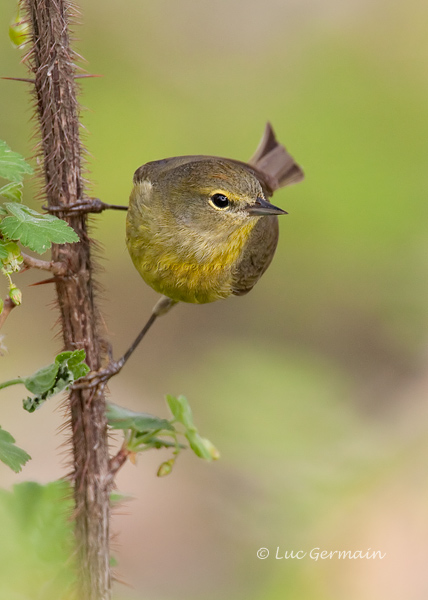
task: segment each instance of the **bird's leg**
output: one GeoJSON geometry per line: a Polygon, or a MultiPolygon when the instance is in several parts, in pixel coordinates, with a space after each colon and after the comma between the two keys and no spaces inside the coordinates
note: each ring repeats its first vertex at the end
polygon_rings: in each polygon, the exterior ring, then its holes
{"type": "Polygon", "coordinates": [[[105,368],[91,373],[87,376],[79,380],[72,387],[75,389],[85,389],[95,387],[102,383],[106,383],[110,378],[119,373],[132,354],[144,337],[157,318],[167,313],[177,302],[163,295],[154,307],[150,316],[144,327],[131,345],[122,357],[118,361],[111,360],[105,368]]]}

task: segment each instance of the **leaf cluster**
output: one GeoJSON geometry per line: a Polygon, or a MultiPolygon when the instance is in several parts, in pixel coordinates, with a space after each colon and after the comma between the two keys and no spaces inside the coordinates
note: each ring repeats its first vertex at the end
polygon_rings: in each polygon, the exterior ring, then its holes
{"type": "MultiPolygon", "coordinates": [[[[3,273],[8,279],[10,292],[17,287],[12,284],[11,275],[20,270],[23,259],[18,243],[41,255],[50,248],[53,242],[59,244],[76,242],[80,240],[75,231],[63,220],[48,214],[42,214],[22,204],[23,183],[24,175],[33,174],[33,170],[21,155],[12,151],[4,141],[0,140],[0,178],[7,180],[9,182],[0,187],[0,196],[6,200],[0,206],[0,267],[3,273]]],[[[10,297],[16,304],[20,303],[20,293],[10,293],[10,297]]]]}
{"type": "Polygon", "coordinates": [[[35,395],[24,399],[23,404],[24,409],[31,413],[37,409],[49,398],[59,393],[67,388],[80,378],[85,376],[90,370],[89,366],[84,362],[86,356],[85,352],[82,348],[81,350],[63,352],[56,356],[54,363],[40,369],[32,375],[22,380],[26,388],[35,395]]]}
{"type": "MultiPolygon", "coordinates": [[[[65,390],[77,380],[89,372],[89,366],[84,362],[86,352],[82,349],[74,351],[65,351],[56,356],[54,363],[40,369],[30,376],[7,381],[0,384],[1,389],[22,383],[33,395],[23,399],[23,408],[31,413],[41,406],[47,399],[65,390]]],[[[0,460],[16,472],[20,471],[22,467],[31,457],[23,450],[14,444],[15,440],[12,435],[0,427],[0,460]]]]}
{"type": "Polygon", "coordinates": [[[167,394],[166,399],[173,418],[168,420],[145,413],[133,411],[110,403],[107,408],[107,418],[110,428],[124,431],[124,440],[123,447],[134,461],[136,454],[152,448],[173,448],[173,458],[161,464],[158,470],[158,476],[163,476],[170,473],[180,451],[187,446],[179,442],[180,437],[186,438],[190,447],[197,456],[209,461],[219,458],[219,453],[210,441],[201,437],[194,423],[191,409],[187,399],[183,396],[175,397],[167,394]]]}

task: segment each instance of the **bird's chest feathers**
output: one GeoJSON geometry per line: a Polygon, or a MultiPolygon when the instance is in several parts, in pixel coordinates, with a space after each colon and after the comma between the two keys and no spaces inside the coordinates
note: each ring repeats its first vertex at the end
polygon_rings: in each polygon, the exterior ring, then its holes
{"type": "Polygon", "coordinates": [[[254,225],[253,220],[243,226],[226,231],[222,230],[202,231],[184,222],[175,221],[173,227],[166,217],[156,222],[144,219],[138,223],[139,250],[133,257],[135,265],[147,282],[160,292],[176,299],[198,302],[208,302],[230,295],[234,268],[240,257],[244,246],[254,225]]]}
{"type": "Polygon", "coordinates": [[[196,268],[219,271],[232,267],[240,257],[243,248],[254,225],[252,220],[247,224],[227,229],[216,227],[200,230],[193,224],[189,224],[183,221],[176,221],[173,229],[165,222],[152,239],[152,249],[160,263],[182,265],[183,269],[196,268]]]}

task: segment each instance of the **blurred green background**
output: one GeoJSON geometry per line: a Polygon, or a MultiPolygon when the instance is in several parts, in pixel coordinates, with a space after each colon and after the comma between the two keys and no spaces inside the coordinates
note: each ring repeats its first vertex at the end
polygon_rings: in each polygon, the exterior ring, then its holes
{"type": "MultiPolygon", "coordinates": [[[[211,154],[246,160],[254,151],[267,120],[305,171],[305,183],[276,193],[274,202],[290,213],[281,220],[280,244],[272,266],[250,295],[206,306],[182,305],[160,320],[120,376],[110,383],[113,402],[167,417],[164,393],[187,395],[202,433],[214,442],[223,455],[220,461],[209,466],[188,453],[180,457],[172,475],[162,480],[155,478],[157,466],[170,455],[162,452],[141,457],[136,468],[128,464],[118,478],[118,490],[134,497],[114,516],[114,547],[118,576],[132,587],[115,586],[117,599],[223,599],[277,600],[286,598],[343,600],[420,599],[428,595],[428,535],[426,458],[428,448],[427,281],[428,95],[428,5],[424,1],[305,0],[301,1],[205,0],[103,2],[81,1],[76,47],[85,58],[84,68],[103,77],[82,82],[82,119],[90,193],[109,203],[127,203],[134,170],[147,161],[180,154],[211,154]],[[280,554],[293,550],[381,550],[384,560],[276,560],[277,546],[280,554]],[[265,561],[255,556],[261,546],[272,553],[265,561]]],[[[135,271],[124,247],[124,214],[111,212],[94,217],[92,232],[99,245],[99,298],[116,357],[121,354],[142,326],[157,298],[135,271]]],[[[2,424],[34,458],[18,477],[0,464],[0,485],[6,488],[23,480],[51,481],[67,472],[70,458],[66,432],[58,432],[64,416],[57,398],[33,415],[22,412],[20,389],[2,391],[2,424]]],[[[36,272],[15,277],[24,294],[24,305],[12,313],[4,329],[8,351],[0,360],[1,380],[34,372],[61,349],[52,288],[26,286],[42,277],[36,272]]],[[[0,137],[24,156],[34,156],[34,125],[27,84],[2,81],[1,86],[0,137]]],[[[15,2],[1,0],[0,75],[26,77],[20,52],[11,48],[6,29],[15,12],[15,2]]],[[[17,560],[4,558],[1,575],[21,581],[17,560]]],[[[36,185],[29,181],[25,200],[31,204],[36,185]]]]}

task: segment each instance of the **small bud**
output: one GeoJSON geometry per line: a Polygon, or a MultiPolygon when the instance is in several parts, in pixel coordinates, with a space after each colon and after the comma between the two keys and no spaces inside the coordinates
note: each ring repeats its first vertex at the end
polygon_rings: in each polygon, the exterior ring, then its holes
{"type": "Polygon", "coordinates": [[[14,303],[16,305],[20,305],[22,302],[22,294],[21,290],[14,285],[13,284],[10,288],[9,292],[9,296],[14,303]]]}
{"type": "Polygon", "coordinates": [[[171,459],[162,463],[159,468],[157,474],[158,477],[163,477],[168,475],[171,473],[175,460],[174,458],[171,459]]]}

